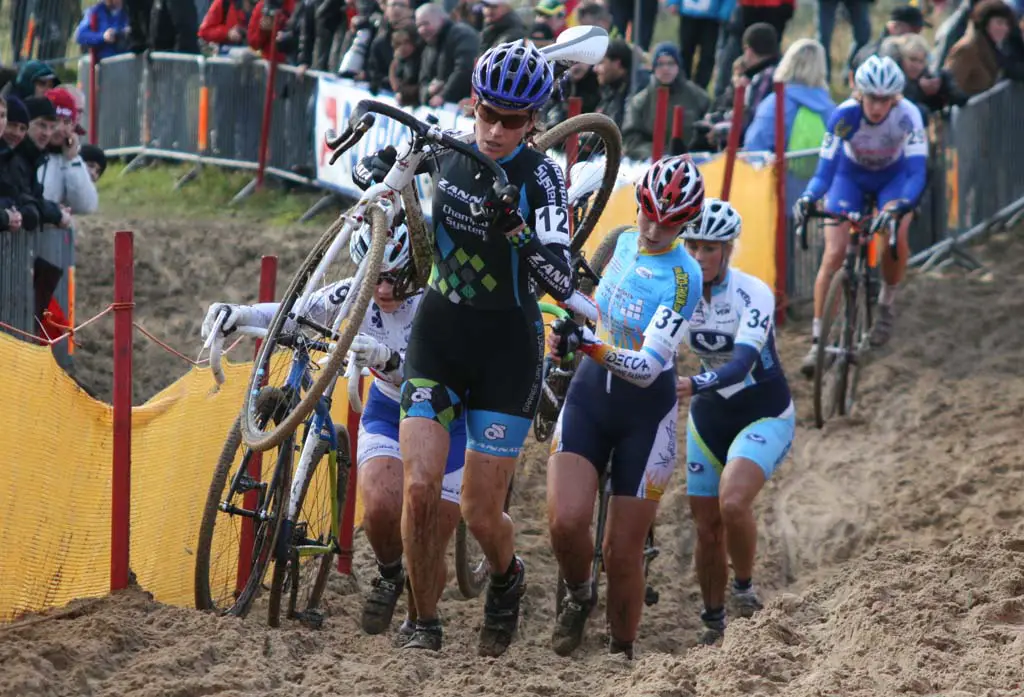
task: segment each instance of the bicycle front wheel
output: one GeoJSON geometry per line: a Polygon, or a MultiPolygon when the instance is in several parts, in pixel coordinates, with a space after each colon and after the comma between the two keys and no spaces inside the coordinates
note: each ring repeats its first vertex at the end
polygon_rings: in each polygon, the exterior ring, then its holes
{"type": "Polygon", "coordinates": [[[833,277],[826,297],[817,352],[813,389],[813,396],[816,426],[820,429],[829,418],[844,411],[844,403],[847,386],[850,346],[849,318],[851,313],[850,301],[851,297],[849,276],[846,269],[840,269],[833,277]]]}
{"type": "MultiPolygon", "coordinates": [[[[262,455],[247,448],[237,457],[241,442],[240,417],[233,423],[223,447],[208,492],[198,537],[194,573],[194,601],[197,609],[235,616],[245,616],[260,589],[281,524],[287,497],[281,474],[291,467],[291,447],[279,448],[273,468],[263,466],[257,478],[253,467],[262,455]],[[242,539],[251,540],[251,550],[242,549],[242,539]],[[239,560],[239,553],[248,555],[239,560]]],[[[269,421],[284,403],[284,395],[278,390],[264,388],[258,398],[260,418],[269,421]]]]}
{"type": "Polygon", "coordinates": [[[862,369],[869,356],[870,348],[871,302],[872,288],[868,273],[863,273],[854,294],[856,299],[856,307],[850,332],[850,344],[852,348],[845,398],[843,406],[843,413],[847,415],[851,414],[855,404],[862,369]]]}
{"type": "MultiPolygon", "coordinates": [[[[572,254],[578,253],[583,247],[603,212],[614,189],[622,156],[621,132],[613,120],[603,114],[589,113],[575,116],[564,121],[538,136],[534,142],[535,148],[540,151],[559,149],[564,150],[564,143],[573,136],[578,136],[578,150],[580,161],[599,161],[603,157],[603,170],[600,188],[585,202],[576,203],[578,210],[574,210],[574,223],[570,247],[572,254]]],[[[575,162],[567,162],[564,170],[567,174],[575,162]]]]}
{"type": "Polygon", "coordinates": [[[277,445],[296,430],[316,406],[318,400],[341,369],[348,350],[360,327],[375,289],[388,237],[387,218],[380,206],[371,203],[366,212],[372,231],[371,247],[347,291],[343,292],[342,281],[349,277],[351,267],[339,258],[346,239],[339,238],[347,229],[342,216],[321,238],[293,278],[273,319],[255,360],[243,406],[241,426],[243,440],[252,450],[262,451],[277,445]],[[264,381],[282,390],[288,401],[280,422],[272,426],[260,423],[253,398],[264,381]],[[339,303],[344,314],[340,326],[334,330],[335,317],[324,309],[339,303]],[[305,288],[319,268],[324,271],[316,288],[305,288]]]}

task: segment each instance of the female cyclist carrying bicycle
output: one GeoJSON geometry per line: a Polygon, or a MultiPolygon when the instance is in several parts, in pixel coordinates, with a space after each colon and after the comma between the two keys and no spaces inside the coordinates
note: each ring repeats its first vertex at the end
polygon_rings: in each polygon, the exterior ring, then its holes
{"type": "Polygon", "coordinates": [[[639,209],[636,230],[622,233],[596,292],[599,337],[570,321],[555,321],[547,344],[556,359],[577,348],[586,355],[573,377],[555,428],[548,468],[547,497],[550,537],[566,587],[552,641],[555,652],[566,656],[580,645],[591,606],[591,570],[594,545],[590,531],[600,475],[610,465],[611,496],[602,551],[608,582],[608,618],[611,632],[610,651],[632,659],[646,585],[642,568],[645,540],[657,514],[658,503],[675,468],[677,409],[675,355],[701,294],[701,268],[677,240],[682,228],[700,214],[705,189],[701,174],[687,155],[653,163],[635,190],[639,209]]]}
{"type": "MultiPolygon", "coordinates": [[[[879,312],[870,336],[871,344],[878,347],[887,343],[891,335],[894,319],[892,308],[898,287],[904,276],[909,255],[908,237],[912,211],[923,193],[927,174],[928,141],[920,112],[913,103],[902,98],[905,78],[899,66],[890,57],[871,56],[856,70],[854,95],[838,107],[830,118],[822,144],[816,173],[794,207],[794,220],[798,228],[811,206],[824,195],[826,211],[837,214],[862,213],[865,195],[875,195],[879,212],[871,232],[885,230],[898,222],[897,258],[883,254],[882,273],[885,281],[879,295],[879,312]]],[[[800,366],[805,377],[813,377],[817,359],[817,345],[826,296],[833,276],[842,267],[850,237],[850,222],[828,224],[825,229],[825,250],[814,286],[814,317],[812,345],[800,366]]]]}
{"type": "Polygon", "coordinates": [[[752,507],[755,497],[790,450],[795,431],[795,410],[776,347],[773,323],[775,304],[773,291],[760,279],[728,266],[743,224],[739,215],[726,201],[705,199],[700,220],[682,231],[687,249],[700,265],[704,280],[702,297],[686,328],[688,345],[699,358],[704,372],[678,381],[677,393],[680,398],[691,397],[687,433],[687,492],[698,535],[695,560],[704,606],[701,618],[705,626],[699,639],[701,644],[712,644],[724,634],[728,557],[736,573],[731,595],[739,615],[749,617],[762,606],[751,582],[758,533],[752,507]]]}
{"type": "MultiPolygon", "coordinates": [[[[360,421],[356,458],[359,492],[364,508],[362,526],[379,566],[362,611],[362,629],[372,635],[388,630],[397,603],[405,587],[401,530],[403,465],[399,446],[400,388],[411,327],[423,295],[399,296],[411,273],[409,232],[403,223],[395,226],[385,249],[384,260],[373,300],[350,350],[358,367],[370,369],[374,377],[360,421]]],[[[459,505],[466,433],[463,417],[451,424],[452,446],[446,461],[441,492],[439,536],[444,550],[460,518],[459,505]]],[[[222,330],[226,336],[239,326],[268,327],[279,304],[238,305],[215,303],[210,306],[201,331],[205,340],[221,311],[228,311],[222,330]]],[[[350,290],[352,278],[325,287],[313,298],[310,318],[330,327],[350,290]]],[[[351,236],[349,257],[358,266],[369,250],[371,234],[369,224],[351,236]]],[[[407,618],[399,632],[399,639],[411,636],[413,623],[407,618]]]]}
{"type": "MultiPolygon", "coordinates": [[[[453,152],[439,156],[432,209],[433,265],[428,286],[412,328],[402,390],[400,440],[405,471],[402,534],[409,577],[419,617],[407,648],[441,649],[443,632],[435,610],[444,556],[438,529],[438,500],[447,453],[458,446],[450,437],[452,420],[465,413],[468,440],[462,491],[462,515],[492,568],[479,643],[479,655],[499,656],[507,649],[518,626],[520,599],[525,589],[523,561],[515,555],[513,523],[503,509],[514,467],[538,403],[543,353],[543,327],[533,285],[562,302],[573,293],[569,254],[569,218],[563,174],[555,162],[524,144],[540,108],[548,100],[553,82],[553,69],[533,45],[518,41],[498,45],[479,57],[473,75],[476,148],[504,168],[509,184],[519,188],[518,202],[483,220],[478,206],[491,204],[492,180],[473,163],[453,152]]],[[[379,153],[361,168],[376,175],[389,167],[379,153]]]]}

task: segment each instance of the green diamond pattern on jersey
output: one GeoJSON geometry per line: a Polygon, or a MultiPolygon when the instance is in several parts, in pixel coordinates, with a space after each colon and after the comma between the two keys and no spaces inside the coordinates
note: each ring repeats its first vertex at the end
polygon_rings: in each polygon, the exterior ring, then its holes
{"type": "Polygon", "coordinates": [[[453,303],[460,303],[463,299],[471,300],[484,290],[491,293],[499,284],[490,273],[484,272],[485,264],[482,258],[477,254],[469,255],[463,248],[458,248],[445,259],[435,258],[429,281],[430,286],[443,294],[453,303]]]}
{"type": "Polygon", "coordinates": [[[400,419],[404,419],[408,416],[429,418],[436,421],[446,429],[450,429],[450,425],[458,417],[457,399],[446,387],[433,380],[421,378],[409,378],[403,385],[400,415],[400,419]]]}

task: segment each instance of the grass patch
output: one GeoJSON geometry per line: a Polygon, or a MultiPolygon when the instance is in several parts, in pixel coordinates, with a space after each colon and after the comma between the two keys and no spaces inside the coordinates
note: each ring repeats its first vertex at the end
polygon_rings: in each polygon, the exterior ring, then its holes
{"type": "MultiPolygon", "coordinates": [[[[97,185],[104,212],[129,214],[142,210],[161,217],[191,218],[230,217],[258,220],[262,224],[289,226],[297,224],[298,218],[321,197],[319,193],[296,189],[288,190],[270,176],[266,178],[264,188],[233,206],[227,204],[251,180],[253,173],[246,171],[235,171],[214,167],[203,167],[196,178],[174,191],[174,184],[191,169],[191,165],[160,162],[125,173],[124,163],[112,163],[97,185]]],[[[321,228],[332,220],[338,211],[327,210],[304,225],[321,228]]]]}

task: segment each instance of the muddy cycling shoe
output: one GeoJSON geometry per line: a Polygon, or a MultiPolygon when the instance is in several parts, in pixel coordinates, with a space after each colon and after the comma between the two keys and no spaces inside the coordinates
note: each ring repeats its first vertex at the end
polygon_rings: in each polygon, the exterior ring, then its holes
{"type": "Polygon", "coordinates": [[[399,627],[395,635],[392,643],[397,648],[401,648],[411,640],[415,631],[415,622],[411,621],[410,619],[406,618],[399,627]]]}
{"type": "Polygon", "coordinates": [[[894,320],[894,316],[891,306],[878,305],[878,313],[870,333],[869,340],[872,347],[880,347],[885,345],[890,340],[893,328],[894,320]]]}
{"type": "Polygon", "coordinates": [[[518,626],[521,599],[525,592],[525,564],[519,557],[514,557],[508,571],[500,575],[492,575],[487,591],[484,614],[484,619],[479,638],[478,655],[485,657],[497,657],[502,655],[510,645],[518,626]]]}
{"type": "Polygon", "coordinates": [[[710,611],[705,609],[701,614],[701,619],[704,626],[698,633],[698,644],[701,645],[709,646],[714,644],[724,637],[725,627],[726,628],[724,607],[719,609],[710,611]]]}
{"type": "Polygon", "coordinates": [[[817,342],[811,344],[811,346],[808,352],[802,360],[800,367],[800,371],[803,376],[809,379],[812,378],[816,369],[817,361],[817,342]]]}
{"type": "Polygon", "coordinates": [[[611,637],[609,644],[609,655],[621,655],[628,660],[633,660],[634,656],[634,643],[631,641],[625,642],[621,642],[611,637]]]}
{"type": "Polygon", "coordinates": [[[591,602],[589,598],[580,599],[568,591],[562,600],[552,638],[552,647],[555,653],[560,656],[569,656],[582,642],[585,626],[590,612],[591,602]]]}
{"type": "Polygon", "coordinates": [[[407,642],[403,645],[403,649],[422,649],[436,652],[441,650],[443,639],[443,632],[440,620],[423,621],[421,620],[416,622],[411,636],[407,642]]]}
{"type": "Polygon", "coordinates": [[[732,589],[732,603],[738,615],[745,618],[750,618],[758,611],[763,609],[763,605],[758,596],[753,586],[742,589],[734,585],[732,589]]]}
{"type": "Polygon", "coordinates": [[[385,632],[390,626],[396,605],[405,587],[406,577],[405,573],[399,563],[396,571],[380,566],[380,572],[377,577],[373,579],[371,588],[364,602],[361,621],[363,631],[371,635],[376,635],[385,632]]]}

